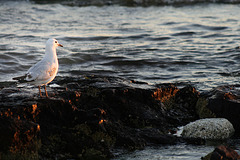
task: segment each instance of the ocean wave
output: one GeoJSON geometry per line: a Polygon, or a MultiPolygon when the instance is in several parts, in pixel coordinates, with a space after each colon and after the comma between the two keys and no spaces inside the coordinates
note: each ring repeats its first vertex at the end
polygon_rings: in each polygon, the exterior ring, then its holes
{"type": "Polygon", "coordinates": [[[219,3],[236,4],[240,3],[240,0],[106,0],[64,0],[60,1],[62,0],[55,1],[57,0],[29,0],[36,3],[46,4],[44,3],[59,3],[72,6],[89,6],[93,5],[97,6],[112,5],[133,6],[152,6],[171,5],[184,5],[202,3],[219,3]]]}

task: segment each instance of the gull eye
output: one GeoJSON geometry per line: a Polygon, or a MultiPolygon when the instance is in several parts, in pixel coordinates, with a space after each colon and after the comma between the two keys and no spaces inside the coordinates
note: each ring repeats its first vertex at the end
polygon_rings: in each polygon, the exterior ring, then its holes
{"type": "Polygon", "coordinates": [[[57,41],[54,42],[57,43],[57,41]]]}

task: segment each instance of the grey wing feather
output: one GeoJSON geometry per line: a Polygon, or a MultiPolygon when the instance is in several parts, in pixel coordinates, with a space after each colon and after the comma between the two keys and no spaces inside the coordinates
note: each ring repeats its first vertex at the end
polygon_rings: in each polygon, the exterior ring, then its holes
{"type": "Polygon", "coordinates": [[[26,79],[28,81],[33,81],[39,78],[42,79],[44,79],[46,72],[50,66],[50,64],[48,62],[44,61],[40,61],[33,66],[27,71],[27,75],[28,75],[26,79]]]}
{"type": "Polygon", "coordinates": [[[27,72],[24,76],[16,77],[13,78],[13,80],[18,80],[20,83],[31,82],[35,80],[39,77],[40,77],[44,78],[45,76],[44,75],[44,71],[49,68],[49,66],[48,62],[44,61],[39,61],[39,62],[32,66],[27,72]]]}

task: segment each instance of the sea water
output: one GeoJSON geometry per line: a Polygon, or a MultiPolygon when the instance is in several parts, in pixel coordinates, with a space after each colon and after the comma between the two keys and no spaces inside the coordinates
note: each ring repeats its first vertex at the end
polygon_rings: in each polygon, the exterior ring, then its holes
{"type": "MultiPolygon", "coordinates": [[[[45,43],[47,39],[52,37],[57,39],[65,47],[57,49],[59,61],[59,72],[57,76],[72,76],[99,75],[114,76],[134,80],[143,81],[151,84],[185,82],[192,84],[200,91],[207,90],[220,85],[238,84],[240,77],[239,66],[240,56],[239,52],[240,38],[240,4],[204,3],[187,5],[127,6],[116,4],[95,6],[97,5],[87,5],[83,6],[60,3],[36,3],[32,1],[0,1],[0,82],[12,81],[12,77],[23,75],[29,68],[43,57],[45,49],[45,43]]],[[[143,150],[117,156],[120,159],[198,159],[214,149],[214,146],[198,146],[183,144],[169,146],[162,146],[155,148],[147,148],[143,150]]]]}

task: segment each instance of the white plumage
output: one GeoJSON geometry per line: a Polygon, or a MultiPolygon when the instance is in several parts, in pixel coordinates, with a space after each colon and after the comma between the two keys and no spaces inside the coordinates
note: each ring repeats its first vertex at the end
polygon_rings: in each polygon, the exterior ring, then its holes
{"type": "Polygon", "coordinates": [[[48,96],[46,88],[46,85],[52,81],[55,77],[58,71],[58,60],[56,50],[57,47],[59,46],[64,47],[55,39],[49,39],[46,43],[45,54],[42,60],[37,63],[30,68],[24,76],[16,77],[12,79],[17,80],[21,83],[28,83],[36,85],[39,87],[39,93],[42,98],[42,96],[40,86],[43,86],[44,84],[46,96],[47,98],[48,96]]]}

